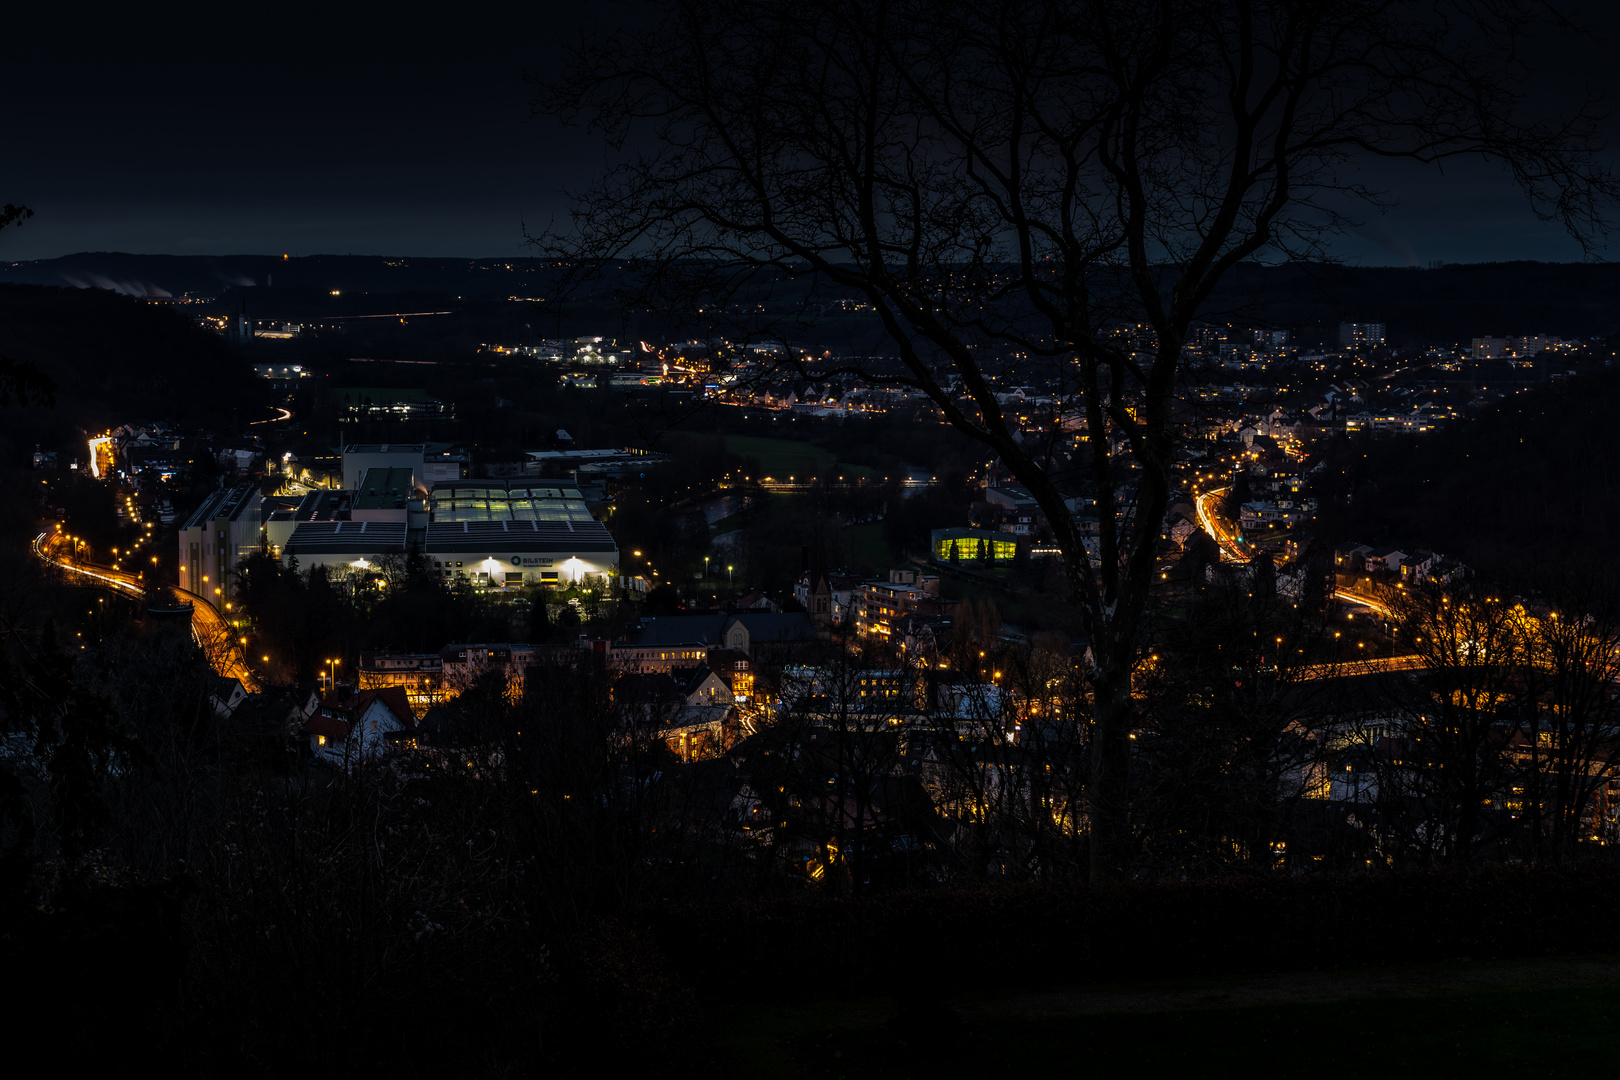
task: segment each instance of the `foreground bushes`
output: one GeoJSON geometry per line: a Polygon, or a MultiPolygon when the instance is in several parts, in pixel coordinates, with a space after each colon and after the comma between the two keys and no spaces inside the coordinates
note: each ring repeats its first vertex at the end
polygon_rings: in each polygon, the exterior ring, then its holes
{"type": "MultiPolygon", "coordinates": [[[[1014,989],[1066,983],[1620,950],[1620,864],[1606,861],[1554,868],[1511,865],[1347,877],[1256,878],[1096,889],[1030,885],[886,894],[858,900],[788,900],[726,905],[659,905],[598,922],[559,942],[551,964],[528,955],[526,931],[508,926],[503,940],[467,941],[454,950],[416,950],[363,974],[351,997],[331,992],[331,980],[357,976],[338,949],[309,952],[289,965],[286,950],[234,948],[233,992],[206,983],[197,952],[229,947],[225,941],[196,941],[195,906],[184,890],[108,890],[67,898],[55,911],[10,911],[0,941],[0,962],[27,995],[26,1026],[80,1065],[156,1061],[181,1074],[348,1075],[357,1069],[411,1069],[443,1075],[598,1075],[608,1048],[617,1066],[647,1075],[718,1074],[713,1005],[726,1001],[845,995],[928,1002],[989,986],[1014,989]]],[[[270,938],[310,933],[296,925],[273,928],[270,938]]]]}
{"type": "Polygon", "coordinates": [[[1513,957],[1620,949],[1620,924],[1611,915],[1620,901],[1620,863],[1601,861],[1556,868],[1508,865],[1338,877],[1259,877],[1183,883],[1128,885],[1103,889],[1033,885],[896,893],[856,900],[785,901],[650,909],[614,924],[620,937],[648,947],[639,966],[598,969],[603,980],[622,980],[626,992],[647,978],[683,980],[704,996],[784,996],[884,991],[885,987],[1044,984],[1253,971],[1342,967],[1464,958],[1513,957]]]}

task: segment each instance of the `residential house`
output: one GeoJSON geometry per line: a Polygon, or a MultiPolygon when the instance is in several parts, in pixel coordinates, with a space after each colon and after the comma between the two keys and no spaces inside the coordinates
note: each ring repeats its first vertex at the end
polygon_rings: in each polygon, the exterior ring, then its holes
{"type": "Polygon", "coordinates": [[[1277,566],[1275,572],[1275,586],[1277,594],[1282,598],[1297,602],[1309,592],[1313,576],[1323,580],[1324,587],[1331,593],[1331,575],[1323,562],[1306,557],[1296,557],[1290,561],[1277,566]]]}
{"type": "Polygon", "coordinates": [[[744,654],[730,650],[712,650],[708,655],[706,666],[729,685],[733,701],[740,704],[746,704],[754,698],[754,676],[751,662],[744,654]]]}
{"type": "Polygon", "coordinates": [[[730,683],[719,673],[706,663],[690,668],[673,668],[670,674],[683,695],[687,704],[694,705],[733,704],[735,700],[730,683]]]}
{"type": "Polygon", "coordinates": [[[1420,550],[1404,558],[1398,567],[1402,583],[1420,584],[1427,580],[1438,561],[1438,556],[1432,552],[1420,550]]]}
{"type": "Polygon", "coordinates": [[[873,669],[834,667],[790,666],[781,672],[780,697],[787,706],[810,716],[851,718],[860,717],[883,724],[896,725],[901,719],[918,715],[922,703],[920,682],[916,672],[906,669],[873,669]]]}
{"type": "Polygon", "coordinates": [[[396,686],[404,688],[413,708],[426,709],[450,696],[444,684],[444,657],[438,653],[400,653],[367,651],[359,654],[358,687],[363,690],[396,686]]]}
{"type": "Polygon", "coordinates": [[[1394,548],[1381,548],[1365,553],[1365,570],[1370,573],[1398,572],[1402,563],[1407,557],[1403,552],[1394,548]]]}
{"type": "Polygon", "coordinates": [[[1373,550],[1369,545],[1352,542],[1338,545],[1334,553],[1334,564],[1337,569],[1349,572],[1359,572],[1365,569],[1365,556],[1373,550]]]}
{"type": "Polygon", "coordinates": [[[223,718],[229,717],[248,699],[248,694],[239,679],[229,676],[215,675],[210,678],[209,700],[217,715],[223,718]]]}
{"type": "Polygon", "coordinates": [[[1180,547],[1184,547],[1190,538],[1199,531],[1201,527],[1193,515],[1185,512],[1175,511],[1169,515],[1167,537],[1180,547]]]}
{"type": "Polygon", "coordinates": [[[690,667],[705,661],[710,649],[729,649],[743,654],[757,666],[762,660],[788,658],[819,640],[809,613],[782,613],[743,612],[732,614],[661,616],[644,619],[639,630],[626,640],[598,646],[611,665],[622,670],[667,672],[678,667],[690,667]]]}
{"type": "Polygon", "coordinates": [[[1302,474],[1298,467],[1280,466],[1270,470],[1262,485],[1285,500],[1301,494],[1306,485],[1302,474]]]}
{"type": "Polygon", "coordinates": [[[1039,517],[1034,511],[1011,511],[1003,514],[997,526],[997,531],[1018,536],[1034,536],[1039,528],[1039,517]]]}
{"type": "Polygon", "coordinates": [[[271,748],[284,748],[291,742],[295,743],[302,738],[303,725],[319,711],[320,696],[314,688],[297,689],[285,688],[251,695],[232,714],[233,725],[240,731],[263,742],[267,751],[271,748]]]}
{"type": "Polygon", "coordinates": [[[415,733],[417,725],[403,687],[389,687],[381,689],[361,691],[347,702],[323,704],[319,712],[305,721],[303,727],[313,758],[330,764],[349,767],[379,759],[415,733]]]}
{"type": "Polygon", "coordinates": [[[622,674],[614,685],[614,698],[631,722],[644,730],[650,728],[682,761],[711,757],[726,751],[739,734],[731,688],[704,664],[692,669],[670,672],[635,672],[622,674]]]}
{"type": "Polygon", "coordinates": [[[1240,527],[1246,531],[1290,525],[1303,518],[1303,514],[1296,509],[1291,501],[1284,500],[1279,502],[1249,502],[1242,504],[1240,511],[1240,527]]]}
{"type": "Polygon", "coordinates": [[[1017,721],[1012,695],[993,683],[941,684],[937,690],[937,716],[943,722],[954,724],[959,735],[965,738],[982,738],[993,733],[999,738],[1013,738],[1017,721]]]}
{"type": "Polygon", "coordinates": [[[736,601],[732,608],[737,612],[753,612],[780,613],[780,606],[763,592],[757,590],[747,594],[736,601]]]}

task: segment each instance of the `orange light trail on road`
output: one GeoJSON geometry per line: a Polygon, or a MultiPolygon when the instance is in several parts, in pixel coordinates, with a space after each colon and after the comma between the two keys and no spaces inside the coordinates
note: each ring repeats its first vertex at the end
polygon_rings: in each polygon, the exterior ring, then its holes
{"type": "MultiPolygon", "coordinates": [[[[172,587],[176,593],[192,604],[192,634],[209,655],[210,663],[219,674],[238,679],[250,694],[258,691],[256,680],[246,665],[222,616],[208,601],[183,589],[172,587]]],[[[126,595],[136,598],[144,598],[144,586],[136,575],[87,563],[76,563],[55,553],[52,549],[61,538],[59,534],[43,532],[36,537],[33,545],[36,555],[44,561],[73,573],[90,578],[126,595]]]]}
{"type": "Polygon", "coordinates": [[[1231,488],[1222,488],[1195,497],[1195,508],[1201,524],[1204,529],[1217,543],[1223,557],[1230,561],[1247,562],[1249,558],[1238,543],[1230,537],[1223,526],[1217,524],[1217,520],[1209,507],[1231,488]]]}

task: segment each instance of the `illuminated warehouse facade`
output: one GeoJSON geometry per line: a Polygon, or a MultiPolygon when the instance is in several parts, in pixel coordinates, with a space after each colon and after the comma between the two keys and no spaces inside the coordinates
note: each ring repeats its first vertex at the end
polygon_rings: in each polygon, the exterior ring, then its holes
{"type": "Polygon", "coordinates": [[[474,585],[513,587],[531,583],[567,585],[590,575],[616,574],[619,561],[618,547],[606,527],[592,517],[578,488],[556,482],[517,479],[458,481],[433,488],[428,506],[429,518],[422,550],[438,564],[446,580],[465,575],[474,585]]]}
{"type": "Polygon", "coordinates": [[[408,492],[408,484],[391,482],[403,470],[374,468],[367,472],[348,512],[338,511],[334,519],[299,521],[281,550],[303,570],[319,562],[336,575],[369,568],[385,557],[418,547],[436,566],[447,582],[463,577],[476,587],[516,588],[531,584],[568,585],[590,575],[615,575],[620,557],[609,530],[591,515],[577,487],[527,480],[456,480],[434,488],[424,506],[414,498],[392,498],[394,487],[408,492]],[[370,489],[375,485],[380,493],[373,499],[370,489]]]}

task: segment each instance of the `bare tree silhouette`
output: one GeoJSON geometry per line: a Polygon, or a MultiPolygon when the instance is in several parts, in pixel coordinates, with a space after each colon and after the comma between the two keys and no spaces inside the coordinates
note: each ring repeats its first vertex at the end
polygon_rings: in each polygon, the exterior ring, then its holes
{"type": "Polygon", "coordinates": [[[583,277],[608,266],[633,269],[645,302],[722,321],[781,343],[781,362],[811,374],[791,345],[803,323],[771,314],[794,281],[869,304],[898,365],[842,364],[876,382],[920,389],[958,430],[988,446],[1034,496],[1050,522],[1090,639],[1094,735],[1089,786],[1092,876],[1104,880],[1127,871],[1133,682],[1160,524],[1173,482],[1174,398],[1189,324],[1223,277],[1244,261],[1320,257],[1355,205],[1380,202],[1347,168],[1360,157],[1401,158],[1436,165],[1464,155],[1503,162],[1543,218],[1559,222],[1584,243],[1605,235],[1616,181],[1599,159],[1595,115],[1586,101],[1562,119],[1525,118],[1530,73],[1517,46],[1543,10],[1532,2],[1416,4],[1391,0],[1118,0],[975,3],[878,0],[666,0],[621,31],[582,43],[564,72],[545,86],[536,110],[588,123],[622,154],[597,182],[576,194],[571,222],[535,239],[583,277]],[[1082,419],[1100,533],[1093,562],[1054,471],[1051,439],[1026,445],[996,399],[998,379],[1013,375],[1054,385],[1062,409],[1082,419]],[[1127,338],[1110,332],[1122,318],[1149,324],[1153,334],[1127,338]]]}

